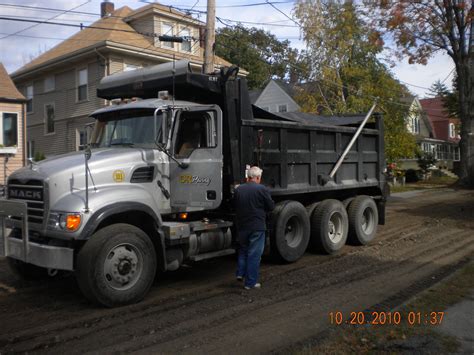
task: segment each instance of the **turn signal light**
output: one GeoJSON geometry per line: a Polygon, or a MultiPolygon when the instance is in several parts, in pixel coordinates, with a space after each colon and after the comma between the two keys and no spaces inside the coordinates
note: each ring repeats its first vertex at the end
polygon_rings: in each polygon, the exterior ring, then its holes
{"type": "Polygon", "coordinates": [[[81,223],[81,215],[79,214],[69,214],[71,215],[67,215],[66,224],[66,228],[70,231],[76,231],[79,227],[81,223]]]}
{"type": "Polygon", "coordinates": [[[187,220],[188,214],[189,213],[180,213],[179,215],[179,219],[185,220],[186,218],[187,220]]]}

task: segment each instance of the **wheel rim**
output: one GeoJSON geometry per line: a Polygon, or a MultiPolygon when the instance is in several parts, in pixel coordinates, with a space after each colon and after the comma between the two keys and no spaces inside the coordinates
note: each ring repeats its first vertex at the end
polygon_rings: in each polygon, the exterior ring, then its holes
{"type": "Polygon", "coordinates": [[[339,212],[335,212],[331,214],[328,225],[328,236],[331,242],[335,244],[339,243],[342,240],[344,232],[343,222],[343,218],[341,214],[339,212]]]}
{"type": "Polygon", "coordinates": [[[288,246],[289,246],[293,248],[297,247],[301,242],[303,236],[302,235],[302,230],[300,221],[297,216],[293,216],[288,219],[288,220],[285,226],[285,240],[288,246]]]}
{"type": "Polygon", "coordinates": [[[124,291],[134,286],[141,277],[143,265],[143,254],[132,244],[125,243],[113,247],[108,253],[104,265],[104,275],[108,285],[114,289],[124,291]]]}
{"type": "Polygon", "coordinates": [[[363,211],[362,218],[362,222],[361,227],[365,234],[370,235],[374,231],[375,225],[375,215],[373,210],[369,207],[368,207],[363,211]]]}

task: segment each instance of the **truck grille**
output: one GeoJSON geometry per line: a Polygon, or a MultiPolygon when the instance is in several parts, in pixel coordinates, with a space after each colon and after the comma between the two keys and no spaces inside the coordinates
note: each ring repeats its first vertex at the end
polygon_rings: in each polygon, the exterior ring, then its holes
{"type": "MultiPolygon", "coordinates": [[[[15,179],[11,179],[8,183],[8,199],[24,200],[27,204],[28,218],[28,223],[42,224],[44,220],[45,209],[44,188],[43,182],[40,180],[33,180],[33,179],[22,181],[15,179]]],[[[15,217],[11,217],[18,220],[21,218],[15,217]]]]}

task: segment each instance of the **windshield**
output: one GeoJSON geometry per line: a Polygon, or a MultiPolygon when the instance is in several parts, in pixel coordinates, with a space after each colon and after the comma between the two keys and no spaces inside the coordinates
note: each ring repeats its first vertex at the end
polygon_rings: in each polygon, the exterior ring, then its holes
{"type": "Polygon", "coordinates": [[[116,146],[121,147],[127,146],[132,147],[151,148],[155,147],[155,140],[159,137],[161,130],[162,114],[158,113],[155,121],[154,116],[154,110],[122,110],[108,113],[98,117],[96,123],[92,137],[91,142],[94,147],[112,147],[116,146]]]}

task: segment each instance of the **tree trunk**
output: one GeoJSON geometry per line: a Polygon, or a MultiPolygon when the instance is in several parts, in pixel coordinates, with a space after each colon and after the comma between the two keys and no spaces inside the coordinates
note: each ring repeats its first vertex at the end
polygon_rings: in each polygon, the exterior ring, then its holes
{"type": "Polygon", "coordinates": [[[473,133],[474,129],[474,92],[473,88],[474,74],[472,71],[472,59],[464,61],[466,62],[458,64],[458,77],[459,99],[461,126],[461,138],[460,145],[461,165],[460,178],[463,185],[474,187],[474,137],[473,133]]]}

